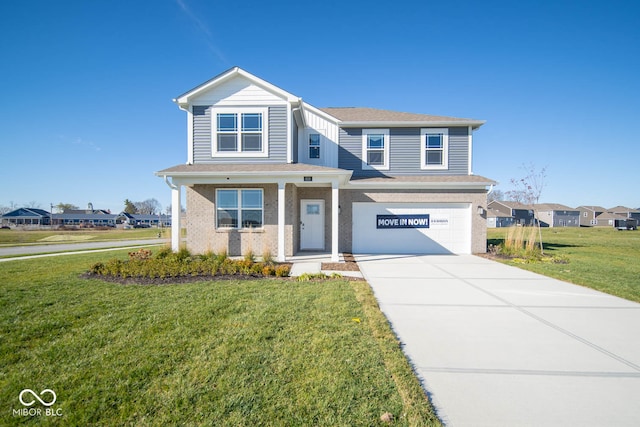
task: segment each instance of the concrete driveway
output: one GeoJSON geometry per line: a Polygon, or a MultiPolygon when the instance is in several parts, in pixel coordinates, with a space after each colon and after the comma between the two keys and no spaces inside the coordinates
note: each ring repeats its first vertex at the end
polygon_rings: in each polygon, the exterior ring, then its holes
{"type": "Polygon", "coordinates": [[[401,341],[440,417],[447,426],[640,426],[640,305],[629,301],[474,256],[358,255],[357,260],[362,272],[372,287],[381,307],[401,341]]]}

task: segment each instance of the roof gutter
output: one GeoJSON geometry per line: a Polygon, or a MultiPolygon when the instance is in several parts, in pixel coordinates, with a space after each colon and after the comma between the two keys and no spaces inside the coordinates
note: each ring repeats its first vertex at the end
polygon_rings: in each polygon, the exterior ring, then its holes
{"type": "Polygon", "coordinates": [[[338,123],[341,128],[364,127],[362,128],[403,127],[462,127],[471,126],[473,130],[477,129],[487,122],[485,121],[342,121],[338,123]]]}

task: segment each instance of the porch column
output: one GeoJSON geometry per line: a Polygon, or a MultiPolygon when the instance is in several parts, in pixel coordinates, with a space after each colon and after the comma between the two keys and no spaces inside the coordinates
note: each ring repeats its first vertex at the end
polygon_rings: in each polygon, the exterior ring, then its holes
{"type": "Polygon", "coordinates": [[[331,258],[332,262],[339,262],[339,253],[338,249],[339,241],[339,187],[338,182],[334,180],[332,183],[332,200],[331,207],[332,205],[331,216],[332,220],[331,221],[332,226],[331,229],[331,249],[332,247],[331,258]]]}
{"type": "Polygon", "coordinates": [[[286,262],[285,251],[285,182],[279,180],[278,185],[278,231],[277,258],[277,262],[286,262]]]}
{"type": "Polygon", "coordinates": [[[181,186],[179,185],[171,184],[171,199],[172,203],[171,216],[172,221],[171,230],[171,245],[172,251],[177,252],[180,248],[181,210],[181,186]]]}

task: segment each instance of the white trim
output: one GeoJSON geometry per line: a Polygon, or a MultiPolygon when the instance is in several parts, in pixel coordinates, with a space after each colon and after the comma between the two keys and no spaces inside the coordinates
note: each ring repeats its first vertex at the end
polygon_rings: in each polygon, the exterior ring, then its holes
{"type": "Polygon", "coordinates": [[[472,126],[468,126],[468,163],[468,173],[469,175],[473,175],[472,165],[473,143],[473,133],[472,126]]]}
{"type": "MultiPolygon", "coordinates": [[[[293,113],[293,108],[288,104],[286,119],[287,123],[286,124],[287,128],[286,139],[287,163],[293,163],[293,151],[292,147],[293,135],[293,129],[292,125],[293,121],[292,119],[293,113]]],[[[267,152],[268,154],[268,149],[267,152]]]]}
{"type": "Polygon", "coordinates": [[[332,181],[331,216],[331,258],[332,262],[338,262],[339,260],[339,190],[339,184],[337,180],[332,181]]]}
{"type": "Polygon", "coordinates": [[[300,199],[300,222],[301,228],[299,233],[300,235],[300,250],[316,250],[325,251],[325,227],[326,223],[325,212],[325,199],[300,199]],[[303,218],[304,212],[303,208],[306,203],[316,203],[320,205],[319,212],[319,218],[321,219],[322,223],[321,227],[318,227],[322,234],[321,242],[319,247],[309,246],[309,243],[303,240],[303,232],[302,227],[304,227],[303,218]]]}
{"type": "Polygon", "coordinates": [[[362,129],[362,170],[389,170],[390,133],[388,129],[370,128],[362,129]],[[368,134],[383,134],[383,149],[384,165],[369,165],[367,160],[368,158],[368,134]]]}
{"type": "MultiPolygon", "coordinates": [[[[181,215],[181,187],[178,185],[171,184],[171,194],[172,206],[171,217],[172,221],[171,230],[171,245],[172,251],[177,252],[180,248],[181,215]]],[[[167,180],[167,184],[169,184],[167,180]]]]}
{"type": "Polygon", "coordinates": [[[448,128],[421,128],[420,145],[420,168],[423,170],[448,170],[448,147],[449,145],[448,128]],[[426,165],[426,135],[431,134],[442,134],[443,145],[442,152],[443,150],[442,157],[443,163],[440,165],[426,165]]]}
{"type": "Polygon", "coordinates": [[[299,98],[264,80],[238,67],[233,67],[210,80],[173,99],[174,102],[182,107],[185,107],[192,102],[193,98],[197,97],[206,92],[232,78],[236,76],[241,76],[249,80],[253,83],[262,88],[289,102],[296,102],[299,98]]]}
{"type": "Polygon", "coordinates": [[[460,127],[471,126],[476,129],[483,125],[486,121],[461,120],[459,121],[338,121],[340,128],[354,128],[376,126],[382,126],[387,128],[408,127],[414,128],[419,127],[431,127],[435,126],[442,127],[460,127]]]}
{"type": "Polygon", "coordinates": [[[188,149],[187,158],[188,156],[187,163],[190,164],[194,164],[194,140],[193,133],[194,135],[193,112],[193,106],[189,106],[187,110],[187,139],[188,149]]]}
{"type": "MultiPolygon", "coordinates": [[[[259,190],[261,193],[262,204],[261,211],[261,227],[255,227],[255,230],[260,230],[264,229],[264,213],[265,209],[264,188],[257,187],[253,188],[228,188],[216,188],[215,195],[215,213],[214,224],[216,230],[245,230],[251,227],[243,227],[241,223],[243,218],[241,213],[243,209],[242,204],[242,191],[249,190],[259,190]],[[218,224],[218,212],[220,209],[218,205],[219,196],[218,195],[220,191],[236,191],[238,197],[237,201],[238,205],[236,209],[238,212],[238,227],[220,227],[218,224]]],[[[244,208],[244,210],[254,210],[257,208],[244,208]]]]}
{"type": "Polygon", "coordinates": [[[212,157],[242,158],[247,157],[255,158],[256,157],[268,157],[269,153],[268,123],[269,119],[268,111],[268,107],[211,107],[211,147],[212,157]],[[253,114],[258,113],[262,114],[262,151],[242,151],[242,131],[241,116],[246,113],[253,114]],[[236,151],[218,151],[217,142],[217,118],[218,114],[237,114],[237,132],[236,151]]]}
{"type": "Polygon", "coordinates": [[[278,181],[278,194],[277,198],[278,210],[278,233],[277,238],[278,242],[277,249],[277,259],[280,263],[286,261],[285,248],[285,196],[286,198],[285,187],[286,185],[284,181],[278,181]]]}

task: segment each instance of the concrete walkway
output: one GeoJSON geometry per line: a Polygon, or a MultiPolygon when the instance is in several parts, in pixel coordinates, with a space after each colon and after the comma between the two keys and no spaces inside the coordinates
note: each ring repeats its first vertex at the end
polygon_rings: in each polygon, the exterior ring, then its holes
{"type": "Polygon", "coordinates": [[[371,256],[356,256],[362,272],[371,285],[384,313],[390,321],[444,423],[451,426],[640,426],[640,304],[473,256],[371,256]]]}

